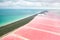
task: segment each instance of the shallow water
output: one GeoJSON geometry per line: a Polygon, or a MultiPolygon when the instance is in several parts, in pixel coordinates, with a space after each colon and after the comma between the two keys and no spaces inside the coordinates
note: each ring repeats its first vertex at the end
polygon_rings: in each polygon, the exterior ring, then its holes
{"type": "Polygon", "coordinates": [[[10,23],[19,19],[32,15],[38,13],[36,12],[41,12],[43,10],[41,9],[0,9],[0,26],[7,25],[5,24],[10,23]]]}

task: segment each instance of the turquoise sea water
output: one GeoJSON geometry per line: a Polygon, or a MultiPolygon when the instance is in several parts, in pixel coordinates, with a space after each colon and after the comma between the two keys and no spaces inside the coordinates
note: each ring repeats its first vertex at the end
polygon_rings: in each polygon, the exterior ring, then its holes
{"type": "Polygon", "coordinates": [[[2,26],[12,22],[25,17],[35,14],[38,12],[41,12],[43,10],[41,9],[0,9],[0,26],[2,26]]]}

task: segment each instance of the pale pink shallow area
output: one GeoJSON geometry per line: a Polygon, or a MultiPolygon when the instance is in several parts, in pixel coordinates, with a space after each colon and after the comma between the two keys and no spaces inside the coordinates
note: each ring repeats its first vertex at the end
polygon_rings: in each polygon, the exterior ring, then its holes
{"type": "Polygon", "coordinates": [[[27,24],[15,30],[11,33],[9,33],[5,36],[2,37],[1,40],[60,40],[60,19],[52,18],[50,17],[51,15],[48,17],[48,14],[47,16],[37,15],[36,17],[27,24]]]}
{"type": "Polygon", "coordinates": [[[17,36],[13,35],[11,35],[11,34],[7,36],[2,39],[3,40],[23,40],[23,39],[17,36]]]}

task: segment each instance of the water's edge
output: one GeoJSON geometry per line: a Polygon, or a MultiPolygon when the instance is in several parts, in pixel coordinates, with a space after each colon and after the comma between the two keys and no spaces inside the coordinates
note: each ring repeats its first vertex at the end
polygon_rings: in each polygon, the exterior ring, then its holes
{"type": "Polygon", "coordinates": [[[34,18],[37,14],[36,14],[34,15],[33,15],[29,17],[23,19],[10,24],[6,25],[2,27],[0,27],[0,36],[1,36],[13,30],[22,26],[26,24],[34,18]]]}

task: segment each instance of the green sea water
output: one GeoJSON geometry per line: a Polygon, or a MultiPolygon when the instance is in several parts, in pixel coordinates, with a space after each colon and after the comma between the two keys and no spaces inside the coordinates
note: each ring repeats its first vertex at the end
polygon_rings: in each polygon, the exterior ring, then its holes
{"type": "Polygon", "coordinates": [[[37,12],[41,12],[43,10],[41,9],[0,9],[0,26],[3,26],[8,24],[14,22],[19,19],[20,20],[22,18],[26,18],[24,17],[30,16],[37,13],[37,12]]]}

